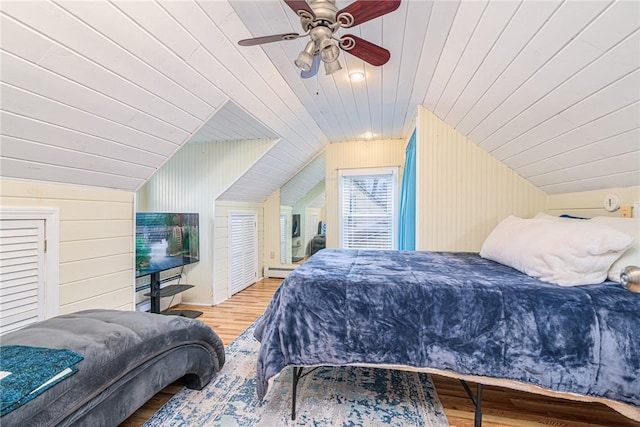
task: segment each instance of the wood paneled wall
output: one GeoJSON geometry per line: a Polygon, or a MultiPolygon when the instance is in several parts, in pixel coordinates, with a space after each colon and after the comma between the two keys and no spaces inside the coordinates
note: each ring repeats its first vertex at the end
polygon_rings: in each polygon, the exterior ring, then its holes
{"type": "MultiPolygon", "coordinates": [[[[263,266],[276,266],[280,264],[280,195],[281,197],[280,189],[277,189],[263,204],[264,243],[262,260],[263,266]]],[[[264,269],[260,272],[264,275],[264,269]]]]}
{"type": "Polygon", "coordinates": [[[619,188],[573,193],[550,195],[547,200],[547,209],[548,213],[554,215],[569,214],[583,217],[604,216],[608,216],[619,217],[621,214],[620,210],[609,212],[604,209],[604,198],[611,193],[620,196],[621,206],[633,206],[633,201],[640,201],[640,187],[635,187],[619,188]]]}
{"type": "Polygon", "coordinates": [[[64,314],[94,308],[132,310],[134,306],[134,261],[133,192],[71,185],[44,183],[31,181],[17,181],[2,179],[0,183],[0,203],[3,207],[48,208],[58,208],[60,213],[60,247],[47,249],[59,251],[60,314],[64,314]]]}
{"type": "Polygon", "coordinates": [[[399,166],[398,176],[402,178],[405,155],[405,141],[401,139],[393,139],[389,140],[359,141],[331,144],[326,148],[326,219],[327,223],[326,246],[330,248],[339,247],[339,214],[338,173],[340,169],[381,167],[390,166],[399,166]]]}
{"type": "Polygon", "coordinates": [[[137,194],[138,211],[182,212],[197,212],[200,216],[200,262],[185,267],[186,276],[184,283],[193,284],[193,288],[181,294],[184,303],[209,305],[218,300],[214,296],[214,267],[217,263],[214,247],[214,230],[215,226],[214,207],[215,199],[272,147],[275,141],[270,139],[187,144],[156,173],[137,194]]]}
{"type": "Polygon", "coordinates": [[[423,107],[418,109],[417,132],[417,227],[416,250],[479,251],[485,238],[500,220],[511,214],[526,218],[545,210],[547,195],[530,183],[423,107]]]}

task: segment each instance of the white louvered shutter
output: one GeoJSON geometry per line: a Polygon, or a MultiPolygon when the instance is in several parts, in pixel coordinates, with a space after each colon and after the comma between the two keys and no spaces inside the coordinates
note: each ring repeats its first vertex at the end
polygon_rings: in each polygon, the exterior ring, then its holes
{"type": "Polygon", "coordinates": [[[0,335],[44,319],[46,311],[44,261],[45,242],[44,233],[44,220],[1,220],[0,225],[0,335]]]}
{"type": "Polygon", "coordinates": [[[257,279],[258,261],[257,226],[257,214],[253,212],[230,212],[229,217],[229,274],[230,282],[229,287],[231,296],[236,293],[255,283],[257,279]]]}
{"type": "Polygon", "coordinates": [[[280,264],[287,264],[287,242],[288,232],[289,228],[286,214],[281,214],[280,217],[280,264]]]}
{"type": "Polygon", "coordinates": [[[396,239],[396,204],[397,183],[395,171],[391,170],[386,173],[342,173],[340,181],[341,201],[340,199],[341,243],[342,248],[357,249],[393,249],[397,248],[396,239]]]}

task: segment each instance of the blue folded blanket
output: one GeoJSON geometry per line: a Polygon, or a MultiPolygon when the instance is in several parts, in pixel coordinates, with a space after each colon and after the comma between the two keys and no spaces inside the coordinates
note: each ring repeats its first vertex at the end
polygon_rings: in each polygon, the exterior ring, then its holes
{"type": "Polygon", "coordinates": [[[74,374],[78,370],[74,365],[82,360],[84,356],[69,350],[12,345],[0,347],[0,399],[1,405],[0,416],[4,416],[42,393],[49,388],[74,374]]]}

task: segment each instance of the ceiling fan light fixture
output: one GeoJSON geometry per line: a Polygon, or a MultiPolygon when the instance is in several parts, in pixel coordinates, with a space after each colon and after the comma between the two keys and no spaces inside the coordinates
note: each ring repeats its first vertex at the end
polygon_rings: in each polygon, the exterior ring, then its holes
{"type": "Polygon", "coordinates": [[[333,62],[337,60],[340,52],[338,47],[334,41],[329,38],[324,38],[320,43],[320,53],[322,61],[326,63],[333,62]]]}
{"type": "Polygon", "coordinates": [[[298,58],[294,61],[295,65],[300,69],[305,72],[309,72],[311,70],[313,62],[313,57],[309,55],[305,52],[304,51],[299,54],[298,58]]]}
{"type": "Polygon", "coordinates": [[[342,68],[338,60],[337,59],[331,62],[324,62],[325,69],[326,75],[329,75],[342,69],[342,68]]]}
{"type": "Polygon", "coordinates": [[[298,58],[294,61],[295,65],[303,71],[308,72],[311,70],[313,63],[313,58],[315,51],[315,41],[309,41],[306,46],[304,50],[299,54],[298,58]]]}

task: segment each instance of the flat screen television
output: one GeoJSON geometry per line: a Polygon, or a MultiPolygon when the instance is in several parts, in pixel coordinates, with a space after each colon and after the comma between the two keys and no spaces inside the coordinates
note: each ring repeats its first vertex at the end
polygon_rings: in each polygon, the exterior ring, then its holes
{"type": "Polygon", "coordinates": [[[139,212],[136,215],[136,277],[144,276],[199,261],[199,217],[197,213],[173,213],[139,212]]]}
{"type": "Polygon", "coordinates": [[[293,214],[292,217],[292,237],[300,237],[300,214],[293,214]]]}

